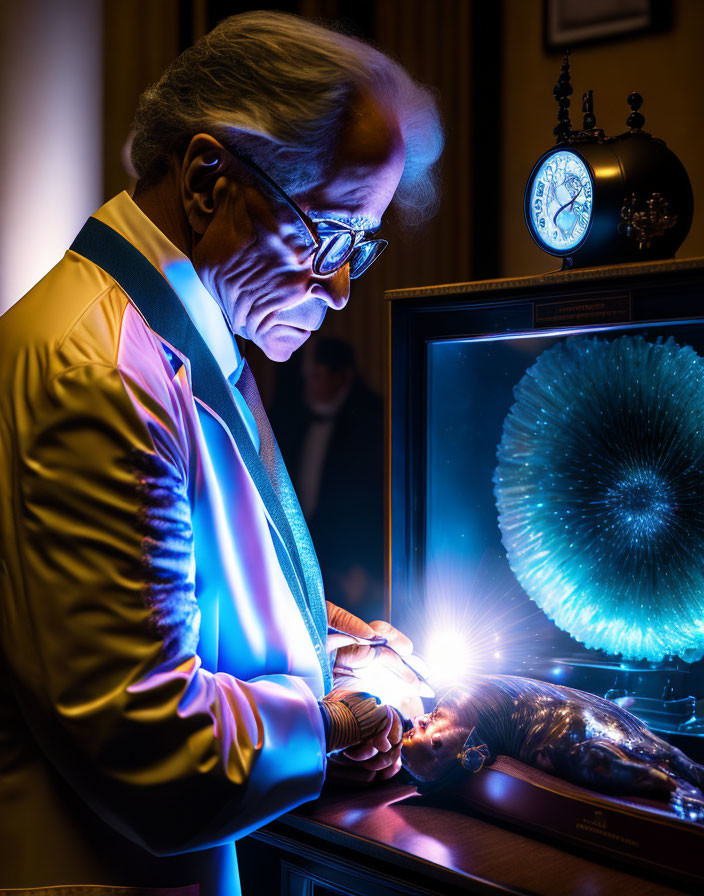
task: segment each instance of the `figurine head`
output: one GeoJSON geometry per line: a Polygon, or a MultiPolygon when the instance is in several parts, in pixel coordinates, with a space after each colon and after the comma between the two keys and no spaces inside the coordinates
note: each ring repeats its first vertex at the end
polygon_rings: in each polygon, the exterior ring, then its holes
{"type": "Polygon", "coordinates": [[[467,739],[474,730],[477,720],[477,713],[469,691],[460,687],[449,690],[441,697],[433,711],[413,719],[413,728],[404,734],[402,749],[403,766],[420,782],[429,783],[439,780],[461,766],[461,753],[467,739]]]}

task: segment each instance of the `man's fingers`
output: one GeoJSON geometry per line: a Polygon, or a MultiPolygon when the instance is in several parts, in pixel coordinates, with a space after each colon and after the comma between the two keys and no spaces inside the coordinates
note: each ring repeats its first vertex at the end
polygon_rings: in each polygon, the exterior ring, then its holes
{"type": "Polygon", "coordinates": [[[402,761],[400,755],[395,762],[387,768],[377,772],[375,780],[388,780],[399,772],[402,766],[402,761]]]}
{"type": "Polygon", "coordinates": [[[417,677],[411,668],[405,664],[401,657],[393,651],[385,647],[377,649],[376,663],[384,667],[405,683],[412,684],[418,681],[417,677]]]}
{"type": "Polygon", "coordinates": [[[381,771],[393,766],[400,760],[400,747],[391,750],[386,753],[380,753],[370,759],[365,761],[362,765],[366,769],[374,771],[381,771]]]}
{"type": "MultiPolygon", "coordinates": [[[[420,679],[412,667],[403,660],[399,655],[385,647],[380,650],[379,662],[406,685],[405,696],[435,697],[433,689],[425,682],[420,679]]],[[[420,673],[425,677],[426,668],[422,661],[418,663],[420,673]]],[[[413,666],[415,666],[417,657],[413,657],[413,666]]]]}
{"type": "MultiPolygon", "coordinates": [[[[346,647],[343,653],[338,656],[335,668],[336,672],[344,674],[353,674],[367,671],[372,664],[379,664],[383,666],[403,681],[409,683],[420,683],[414,671],[403,661],[401,657],[392,650],[385,647],[372,647],[364,645],[346,647]]],[[[329,640],[339,636],[327,636],[329,640]]],[[[340,635],[340,639],[347,637],[340,635]]]]}
{"type": "Polygon", "coordinates": [[[409,659],[411,664],[416,673],[426,679],[430,678],[430,670],[428,665],[419,655],[415,654],[409,659]]]}
{"type": "Polygon", "coordinates": [[[329,624],[334,628],[342,632],[346,632],[364,638],[373,638],[375,633],[371,626],[353,614],[342,608],[327,602],[328,616],[329,624]]]}
{"type": "Polygon", "coordinates": [[[354,761],[346,756],[346,752],[342,754],[337,754],[328,761],[333,761],[337,767],[354,767],[374,771],[379,771],[395,764],[400,760],[401,744],[400,744],[383,753],[380,752],[369,758],[361,761],[354,761]]]}
{"type": "Polygon", "coordinates": [[[342,751],[342,755],[355,762],[359,762],[371,758],[379,752],[377,748],[373,745],[371,741],[369,741],[354,747],[352,747],[342,751]]]}
{"type": "Polygon", "coordinates": [[[379,752],[386,752],[397,745],[401,743],[403,734],[403,722],[399,713],[391,707],[387,705],[387,723],[385,727],[374,736],[369,739],[368,743],[372,744],[379,752]]]}
{"type": "Polygon", "coordinates": [[[381,620],[376,620],[369,623],[369,627],[378,635],[386,639],[391,647],[403,656],[410,656],[413,652],[413,642],[405,635],[388,622],[381,620]]]}
{"type": "Polygon", "coordinates": [[[361,786],[369,785],[377,781],[384,781],[391,778],[399,772],[402,766],[401,755],[401,746],[400,744],[385,755],[379,754],[364,762],[355,762],[347,758],[342,754],[337,754],[329,758],[326,778],[329,782],[340,785],[361,786]]]}
{"type": "Polygon", "coordinates": [[[398,704],[398,708],[403,717],[407,719],[412,719],[424,713],[424,708],[422,700],[416,696],[404,697],[398,704]]]}
{"type": "Polygon", "coordinates": [[[341,754],[356,762],[367,760],[379,753],[385,753],[401,743],[403,732],[403,724],[399,714],[390,707],[386,707],[389,715],[388,722],[385,728],[373,737],[358,745],[345,749],[341,754]]]}
{"type": "Polygon", "coordinates": [[[344,633],[328,633],[326,639],[326,649],[327,653],[330,653],[341,648],[357,644],[356,639],[351,635],[344,633]]]}
{"type": "Polygon", "coordinates": [[[432,688],[418,676],[427,677],[427,668],[420,658],[413,656],[413,644],[409,638],[385,620],[374,620],[369,625],[346,611],[328,604],[331,625],[343,629],[339,634],[329,633],[327,646],[329,651],[338,650],[334,672],[336,676],[345,675],[364,679],[364,689],[379,696],[387,692],[386,687],[393,686],[398,690],[398,683],[403,684],[400,692],[404,699],[435,697],[432,688]],[[356,644],[352,635],[382,639],[388,642],[388,646],[376,646],[356,644]],[[387,685],[383,680],[383,675],[394,676],[387,685]],[[404,657],[409,657],[409,663],[404,661],[404,657]]]}
{"type": "Polygon", "coordinates": [[[402,742],[403,732],[403,720],[399,712],[392,710],[392,715],[393,717],[391,726],[387,736],[392,745],[395,746],[402,742]]]}

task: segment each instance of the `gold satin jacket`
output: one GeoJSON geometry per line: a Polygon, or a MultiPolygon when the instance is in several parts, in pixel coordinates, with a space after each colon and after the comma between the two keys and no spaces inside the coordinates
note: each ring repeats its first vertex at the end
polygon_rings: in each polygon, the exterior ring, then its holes
{"type": "MultiPolygon", "coordinates": [[[[279,566],[266,510],[227,427],[191,390],[189,361],[151,330],[121,287],[100,268],[71,251],[42,281],[0,319],[0,888],[78,885],[165,887],[200,886],[201,896],[239,892],[233,840],[320,793],[325,771],[325,737],[318,703],[324,688],[320,654],[279,566]]],[[[163,255],[179,252],[124,193],[95,213],[163,271],[163,255]]]]}

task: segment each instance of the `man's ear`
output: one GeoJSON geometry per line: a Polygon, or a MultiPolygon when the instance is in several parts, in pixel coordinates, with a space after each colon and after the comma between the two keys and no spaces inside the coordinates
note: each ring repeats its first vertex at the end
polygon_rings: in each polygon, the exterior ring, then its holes
{"type": "Polygon", "coordinates": [[[237,168],[231,155],[217,140],[206,134],[198,134],[191,139],[182,161],[180,182],[182,203],[190,225],[194,232],[200,235],[204,233],[213,217],[218,205],[233,188],[239,189],[240,185],[237,176],[237,168]]]}

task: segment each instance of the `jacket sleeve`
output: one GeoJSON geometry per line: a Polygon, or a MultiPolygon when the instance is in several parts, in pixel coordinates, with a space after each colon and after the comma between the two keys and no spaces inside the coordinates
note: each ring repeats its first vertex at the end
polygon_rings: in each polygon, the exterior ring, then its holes
{"type": "Polygon", "coordinates": [[[4,633],[13,684],[30,727],[49,760],[99,815],[122,833],[158,855],[211,846],[242,835],[320,793],[325,771],[324,729],[316,698],[302,679],[284,675],[263,677],[249,682],[202,669],[197,652],[199,614],[194,591],[193,539],[189,498],[189,451],[173,383],[161,384],[161,393],[149,390],[112,366],[91,363],[70,368],[52,382],[48,402],[39,420],[26,423],[33,435],[19,457],[17,535],[24,583],[12,612],[12,628],[4,633]]]}

